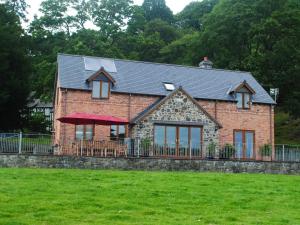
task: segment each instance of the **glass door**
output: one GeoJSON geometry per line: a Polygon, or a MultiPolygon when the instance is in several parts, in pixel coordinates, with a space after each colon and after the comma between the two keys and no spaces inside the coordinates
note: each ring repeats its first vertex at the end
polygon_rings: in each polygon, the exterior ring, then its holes
{"type": "Polygon", "coordinates": [[[165,143],[165,127],[163,126],[155,126],[154,134],[155,132],[154,141],[154,150],[153,155],[155,156],[159,156],[164,155],[165,143]]]}
{"type": "Polygon", "coordinates": [[[243,132],[241,131],[235,131],[234,134],[234,139],[236,154],[236,158],[240,159],[243,158],[243,132]]]}
{"type": "Polygon", "coordinates": [[[166,147],[167,155],[170,156],[176,156],[176,127],[174,126],[170,126],[166,127],[166,147]]]}
{"type": "Polygon", "coordinates": [[[251,159],[249,158],[253,158],[254,142],[254,132],[250,131],[246,131],[245,134],[245,152],[246,158],[251,159]]]}
{"type": "Polygon", "coordinates": [[[236,154],[236,158],[240,159],[244,158],[245,159],[252,159],[254,156],[254,131],[250,131],[238,130],[239,131],[234,131],[234,139],[236,154]]]}
{"type": "Polygon", "coordinates": [[[179,127],[178,137],[179,135],[178,142],[178,156],[188,156],[189,154],[189,127],[179,127]]]}
{"type": "Polygon", "coordinates": [[[168,156],[189,157],[190,155],[193,157],[201,157],[202,145],[202,127],[176,126],[155,125],[154,132],[154,156],[168,156]]]}
{"type": "Polygon", "coordinates": [[[190,146],[191,156],[197,157],[201,157],[202,149],[202,129],[198,127],[191,127],[190,142],[190,146]]]}

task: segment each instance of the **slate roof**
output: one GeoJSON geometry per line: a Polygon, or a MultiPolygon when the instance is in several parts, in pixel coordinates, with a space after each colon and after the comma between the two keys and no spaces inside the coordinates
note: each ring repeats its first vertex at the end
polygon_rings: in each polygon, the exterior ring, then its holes
{"type": "MultiPolygon", "coordinates": [[[[254,78],[250,73],[246,72],[235,71],[215,69],[206,69],[195,67],[135,61],[116,59],[109,59],[114,61],[117,71],[108,73],[117,81],[111,90],[112,92],[166,96],[171,93],[165,90],[162,82],[169,82],[174,84],[177,89],[180,85],[193,97],[197,99],[207,99],[218,100],[235,101],[234,97],[227,92],[244,81],[245,81],[257,92],[253,96],[253,102],[257,103],[272,104],[276,104],[270,96],[254,78]]],[[[58,87],[85,90],[91,90],[86,81],[95,71],[85,70],[84,57],[88,56],[58,54],[58,87]]],[[[108,58],[92,57],[93,58],[106,59],[108,58]]]]}

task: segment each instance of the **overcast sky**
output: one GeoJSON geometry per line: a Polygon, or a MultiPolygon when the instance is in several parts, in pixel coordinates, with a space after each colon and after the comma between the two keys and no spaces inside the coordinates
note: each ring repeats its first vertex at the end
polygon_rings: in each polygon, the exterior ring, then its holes
{"type": "MultiPolygon", "coordinates": [[[[173,12],[175,14],[179,12],[187,5],[191,2],[194,1],[198,1],[196,0],[166,0],[166,3],[168,6],[173,12]]],[[[40,3],[43,1],[41,0],[27,0],[27,2],[30,6],[30,8],[28,10],[29,15],[28,16],[28,17],[31,21],[32,19],[35,14],[39,15],[38,8],[39,10],[40,3]]],[[[134,0],[134,3],[140,5],[143,3],[143,0],[134,0]]]]}

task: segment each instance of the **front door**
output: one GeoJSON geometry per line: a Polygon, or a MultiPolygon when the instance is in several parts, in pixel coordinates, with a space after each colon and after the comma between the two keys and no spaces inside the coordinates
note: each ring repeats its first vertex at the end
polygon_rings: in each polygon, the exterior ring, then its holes
{"type": "Polygon", "coordinates": [[[234,142],[236,153],[236,158],[241,159],[250,159],[254,158],[254,131],[236,130],[234,132],[234,142]]]}

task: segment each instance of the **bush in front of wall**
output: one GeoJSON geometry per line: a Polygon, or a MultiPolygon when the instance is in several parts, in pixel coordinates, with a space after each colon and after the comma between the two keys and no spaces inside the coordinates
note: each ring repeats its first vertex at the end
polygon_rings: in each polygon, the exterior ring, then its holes
{"type": "Polygon", "coordinates": [[[221,150],[220,149],[220,154],[219,158],[222,159],[229,159],[234,157],[236,152],[235,147],[231,144],[225,144],[221,150]]]}
{"type": "Polygon", "coordinates": [[[215,142],[210,142],[207,148],[208,151],[206,157],[208,159],[214,159],[217,145],[215,142]]]}
{"type": "Polygon", "coordinates": [[[270,157],[272,154],[272,148],[270,144],[264,144],[264,145],[260,147],[260,153],[262,157],[270,157]]]}

